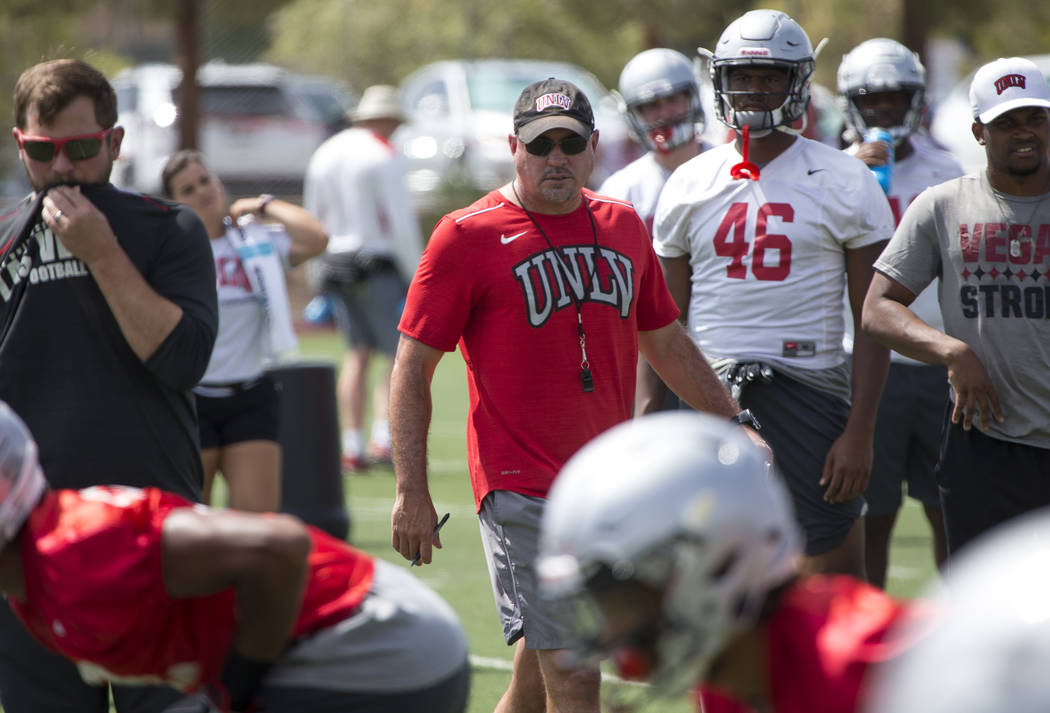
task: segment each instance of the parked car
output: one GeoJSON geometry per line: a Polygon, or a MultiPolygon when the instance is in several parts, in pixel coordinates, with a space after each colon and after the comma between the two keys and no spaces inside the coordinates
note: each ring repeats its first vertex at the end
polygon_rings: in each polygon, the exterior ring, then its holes
{"type": "MultiPolygon", "coordinates": [[[[214,60],[199,67],[200,107],[198,142],[212,169],[227,183],[232,193],[249,192],[300,193],[305,167],[314,149],[337,128],[352,100],[346,85],[325,77],[292,74],[279,67],[266,64],[230,64],[214,60]]],[[[181,69],[170,64],[145,64],[122,71],[111,80],[118,96],[119,123],[127,129],[121,155],[114,167],[114,183],[145,192],[160,192],[160,172],[168,157],[177,149],[179,110],[174,92],[181,80],[181,69]]]]}
{"type": "MultiPolygon", "coordinates": [[[[968,174],[982,170],[986,165],[986,156],[984,148],[976,142],[970,129],[973,117],[969,96],[969,89],[976,69],[954,86],[941,102],[934,109],[930,129],[933,139],[952,152],[968,174]]],[[[1039,68],[1050,85],[1050,54],[1028,56],[1039,68]]]]}
{"type": "Polygon", "coordinates": [[[575,83],[591,101],[600,135],[597,162],[590,184],[595,187],[608,175],[640,154],[640,149],[630,140],[627,126],[617,109],[614,98],[595,76],[577,65],[556,61],[483,59],[441,61],[425,65],[401,82],[400,93],[407,120],[392,137],[407,158],[409,187],[419,207],[433,207],[436,193],[444,184],[461,185],[479,194],[497,187],[514,177],[513,165],[506,138],[513,132],[512,115],[514,105],[522,89],[530,83],[554,76],[575,83]]]}

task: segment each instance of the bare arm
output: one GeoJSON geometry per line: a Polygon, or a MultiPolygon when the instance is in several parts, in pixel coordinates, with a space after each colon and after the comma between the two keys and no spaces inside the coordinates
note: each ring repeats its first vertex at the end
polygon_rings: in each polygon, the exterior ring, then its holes
{"type": "Polygon", "coordinates": [[[962,418],[964,429],[969,430],[975,417],[979,416],[980,427],[987,430],[989,414],[1001,423],[1004,419],[998,398],[984,365],[969,345],[926,324],[908,307],[915,298],[915,294],[882,273],[875,273],[865,299],[862,327],[865,333],[902,354],[924,362],[947,366],[950,383],[957,396],[952,415],[952,423],[959,423],[962,418]]]}
{"type": "MultiPolygon", "coordinates": [[[[663,380],[668,383],[677,395],[696,410],[706,412],[729,419],[739,413],[739,408],[695,344],[686,333],[678,321],[674,321],[659,329],[639,332],[639,348],[663,380]]],[[[744,431],[755,444],[763,450],[769,463],[773,462],[772,451],[764,439],[749,427],[744,427],[744,431]]]]}
{"type": "Polygon", "coordinates": [[[106,301],[130,347],[142,361],[148,359],[173,330],[183,316],[182,308],[159,294],[149,285],[120,245],[105,216],[76,187],[58,186],[50,189],[44,200],[44,219],[48,226],[71,253],[85,263],[106,301]],[[61,211],[61,218],[56,220],[56,211],[61,211]]]}
{"type": "Polygon", "coordinates": [[[666,385],[650,365],[644,356],[639,355],[636,377],[636,384],[634,408],[634,416],[636,417],[660,411],[665,400],[668,389],[666,385]]]}
{"type": "MultiPolygon", "coordinates": [[[[643,354],[639,359],[635,403],[635,415],[639,416],[659,410],[664,400],[668,387],[649,363],[643,354]]],[[[691,293],[691,268],[688,255],[677,258],[659,258],[666,284],[680,312],[680,321],[684,324],[687,320],[688,309],[691,293]]]]}
{"type": "Polygon", "coordinates": [[[203,596],[233,587],[237,602],[237,625],[233,647],[241,655],[259,661],[275,661],[287,645],[298,616],[306,583],[310,539],[305,527],[293,516],[181,507],[166,517],[163,527],[163,575],[166,592],[173,598],[203,596]]]}
{"type": "Polygon", "coordinates": [[[391,517],[392,529],[392,546],[409,562],[419,553],[421,564],[430,564],[432,556],[432,545],[440,548],[440,537],[433,535],[438,518],[429,492],[427,470],[427,440],[432,410],[431,384],[436,366],[445,353],[402,334],[396,353],[391,377],[390,420],[396,488],[395,501],[391,517]]]}
{"type": "MultiPolygon", "coordinates": [[[[293,267],[323,252],[327,246],[328,237],[321,223],[308,211],[292,203],[274,198],[265,205],[265,217],[272,219],[283,225],[291,239],[289,254],[289,262],[293,267]]],[[[230,215],[235,220],[248,212],[264,217],[260,211],[261,201],[260,196],[236,200],[230,208],[230,215]]]]}
{"type": "Polygon", "coordinates": [[[639,349],[663,380],[670,385],[677,395],[695,409],[730,418],[737,413],[739,409],[696,345],[687,335],[679,322],[675,321],[659,329],[639,332],[639,349]]]}
{"type": "Polygon", "coordinates": [[[873,437],[877,409],[889,364],[889,351],[860,330],[863,301],[873,272],[872,265],[885,246],[885,241],[859,249],[846,251],[847,290],[855,329],[853,356],[851,408],[844,431],[832,445],[827,454],[820,483],[827,486],[824,497],[829,502],[841,502],[861,494],[866,489],[870,474],[873,456],[873,437]]]}

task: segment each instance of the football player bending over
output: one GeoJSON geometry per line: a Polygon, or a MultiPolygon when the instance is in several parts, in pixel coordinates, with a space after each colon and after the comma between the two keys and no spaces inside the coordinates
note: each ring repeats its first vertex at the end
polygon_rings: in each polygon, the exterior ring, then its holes
{"type": "Polygon", "coordinates": [[[79,490],[49,490],[38,459],[36,445],[22,420],[0,401],[0,585],[17,617],[40,643],[73,661],[87,683],[164,684],[198,696],[205,710],[209,701],[223,711],[309,711],[313,713],[359,711],[406,711],[459,713],[465,709],[469,684],[466,640],[452,610],[441,598],[401,568],[384,563],[286,515],[214,510],[153,488],[95,487],[79,490]]]}

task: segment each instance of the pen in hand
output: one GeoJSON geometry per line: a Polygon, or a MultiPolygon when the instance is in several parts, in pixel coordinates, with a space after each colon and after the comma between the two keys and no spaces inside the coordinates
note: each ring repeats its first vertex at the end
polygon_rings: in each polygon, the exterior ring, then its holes
{"type": "MultiPolygon", "coordinates": [[[[445,513],[444,515],[435,527],[432,537],[437,535],[443,526],[447,521],[449,519],[450,513],[445,513]]],[[[421,558],[421,551],[416,554],[409,566],[417,566],[421,558]]]]}

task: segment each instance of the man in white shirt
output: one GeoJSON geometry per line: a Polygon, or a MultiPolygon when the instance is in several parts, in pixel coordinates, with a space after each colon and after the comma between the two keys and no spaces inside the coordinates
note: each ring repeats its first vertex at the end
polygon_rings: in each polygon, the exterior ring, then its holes
{"type": "Polygon", "coordinates": [[[321,291],[331,299],[338,326],[349,344],[336,386],[342,429],[343,471],[358,472],[366,469],[371,462],[391,462],[388,413],[390,366],[386,366],[374,392],[371,437],[366,451],[363,437],[367,369],[373,353],[379,351],[392,361],[399,337],[397,327],[408,286],[422,252],[422,239],[406,185],[402,158],[389,139],[403,119],[395,87],[380,85],[367,88],[351,117],[355,125],[326,140],[314,153],[307,169],[304,185],[304,207],[320,219],[330,237],[327,252],[319,259],[321,291]]]}

